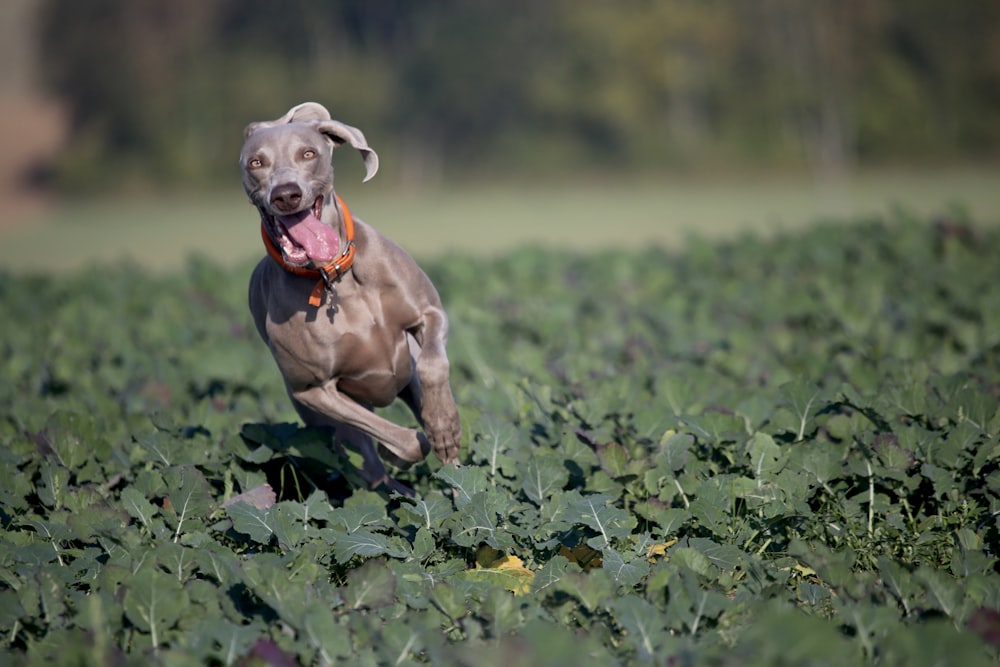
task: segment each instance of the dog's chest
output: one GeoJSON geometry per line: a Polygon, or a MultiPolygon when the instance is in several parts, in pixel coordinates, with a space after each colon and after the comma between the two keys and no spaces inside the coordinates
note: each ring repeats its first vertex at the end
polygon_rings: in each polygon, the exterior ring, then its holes
{"type": "Polygon", "coordinates": [[[327,294],[326,302],[318,308],[289,309],[283,299],[269,299],[266,327],[266,338],[280,370],[291,387],[298,388],[319,385],[335,379],[342,388],[350,387],[359,400],[375,404],[390,402],[411,379],[412,366],[405,324],[389,319],[377,295],[369,295],[360,290],[336,290],[327,294]]]}

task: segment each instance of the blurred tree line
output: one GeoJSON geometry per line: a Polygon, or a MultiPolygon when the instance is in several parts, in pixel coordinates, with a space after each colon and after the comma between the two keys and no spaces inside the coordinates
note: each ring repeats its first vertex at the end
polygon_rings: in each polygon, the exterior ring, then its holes
{"type": "Polygon", "coordinates": [[[71,117],[71,144],[52,171],[59,187],[79,190],[154,182],[175,185],[233,181],[242,128],[249,121],[277,117],[294,103],[311,99],[328,105],[336,118],[361,127],[397,177],[418,183],[436,180],[445,173],[538,175],[574,170],[708,168],[720,165],[808,166],[834,172],[855,164],[993,158],[1000,152],[1000,3],[983,0],[582,0],[440,0],[424,3],[407,0],[86,0],[44,0],[40,49],[46,88],[64,100],[71,117]]]}

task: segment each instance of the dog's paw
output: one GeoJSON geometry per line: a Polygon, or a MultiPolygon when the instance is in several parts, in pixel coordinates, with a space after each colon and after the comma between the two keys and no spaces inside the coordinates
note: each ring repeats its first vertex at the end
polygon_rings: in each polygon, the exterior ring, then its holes
{"type": "Polygon", "coordinates": [[[426,427],[427,434],[435,454],[443,464],[458,463],[461,435],[461,427],[457,413],[451,417],[427,422],[426,427]]]}

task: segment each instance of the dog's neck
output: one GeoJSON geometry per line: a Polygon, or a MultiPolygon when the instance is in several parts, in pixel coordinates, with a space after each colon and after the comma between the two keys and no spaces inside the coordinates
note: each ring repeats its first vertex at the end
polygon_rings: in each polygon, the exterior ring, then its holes
{"type": "Polygon", "coordinates": [[[331,289],[338,280],[352,268],[354,262],[356,249],[354,238],[354,224],[352,215],[346,204],[338,195],[332,192],[330,205],[324,207],[324,223],[329,209],[335,211],[338,232],[343,236],[343,250],[326,265],[319,267],[298,267],[287,263],[281,251],[271,238],[263,221],[261,225],[262,240],[270,257],[285,270],[295,275],[318,280],[310,295],[309,304],[317,307],[321,305],[326,290],[331,289]]]}

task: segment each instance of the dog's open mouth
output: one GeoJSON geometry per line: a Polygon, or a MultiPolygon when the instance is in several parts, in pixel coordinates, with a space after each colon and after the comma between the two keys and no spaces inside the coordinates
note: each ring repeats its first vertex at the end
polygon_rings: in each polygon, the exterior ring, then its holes
{"type": "Polygon", "coordinates": [[[328,264],[339,252],[340,239],[337,231],[321,221],[323,198],[318,196],[311,208],[289,215],[274,215],[262,210],[266,225],[271,236],[281,249],[286,262],[294,266],[306,266],[311,262],[317,265],[328,264]]]}

